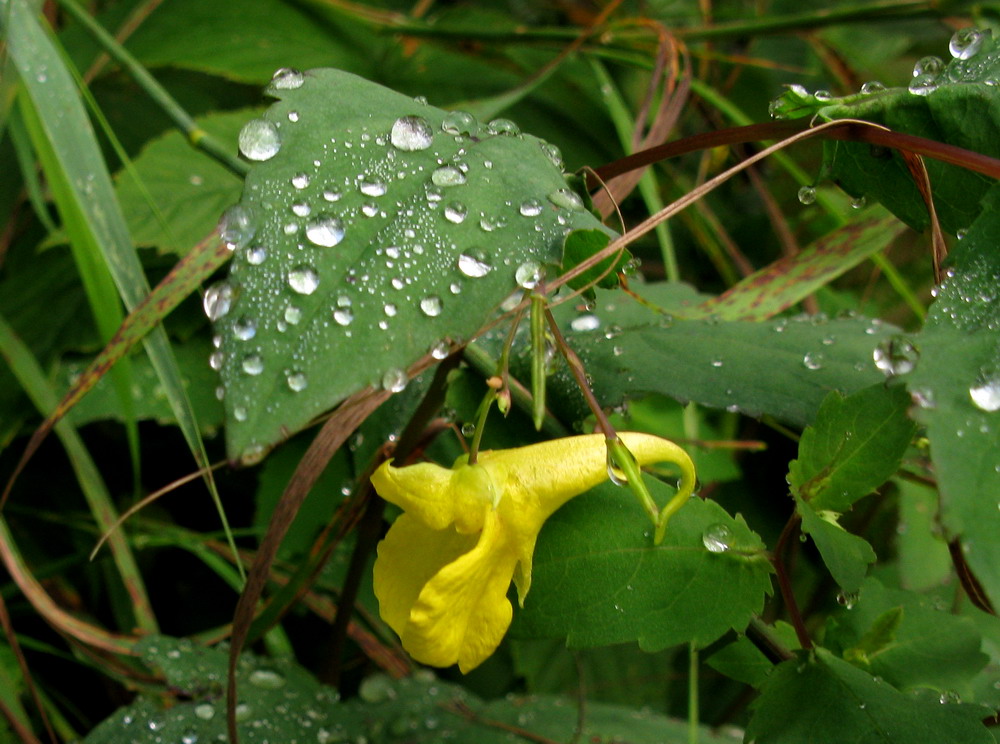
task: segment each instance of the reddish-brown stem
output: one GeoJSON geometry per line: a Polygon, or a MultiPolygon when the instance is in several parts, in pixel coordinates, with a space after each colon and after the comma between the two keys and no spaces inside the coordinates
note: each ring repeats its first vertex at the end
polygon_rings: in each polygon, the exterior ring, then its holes
{"type": "Polygon", "coordinates": [[[793,513],[786,524],[777,542],[772,559],[772,565],[774,566],[783,600],[788,611],[790,620],[794,628],[801,647],[809,650],[813,645],[806,629],[799,609],[792,590],[791,584],[785,564],[784,557],[787,551],[789,542],[799,526],[799,517],[797,513],[793,513]]]}

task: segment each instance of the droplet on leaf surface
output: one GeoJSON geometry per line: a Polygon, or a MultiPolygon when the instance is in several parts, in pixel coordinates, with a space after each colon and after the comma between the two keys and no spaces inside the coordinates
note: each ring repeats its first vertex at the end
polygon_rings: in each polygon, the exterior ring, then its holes
{"type": "Polygon", "coordinates": [[[710,552],[715,553],[722,553],[731,549],[733,545],[733,537],[732,532],[729,527],[721,523],[717,523],[708,527],[703,534],[702,539],[704,547],[710,552]]]}
{"type": "Polygon", "coordinates": [[[430,147],[433,141],[433,131],[427,120],[419,116],[404,116],[395,121],[390,133],[390,141],[393,146],[402,151],[408,152],[424,150],[430,147]]]}
{"type": "Polygon", "coordinates": [[[265,161],[277,154],[281,146],[280,136],[276,127],[269,121],[262,119],[254,119],[243,126],[238,138],[238,144],[240,151],[247,159],[255,161],[265,161]]]}

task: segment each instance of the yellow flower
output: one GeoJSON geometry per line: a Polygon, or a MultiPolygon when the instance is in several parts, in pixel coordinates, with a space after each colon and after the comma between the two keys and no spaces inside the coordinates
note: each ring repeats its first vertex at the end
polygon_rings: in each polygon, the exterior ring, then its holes
{"type": "MultiPolygon", "coordinates": [[[[530,588],[533,548],[544,521],[567,501],[607,479],[606,441],[604,435],[594,434],[560,439],[515,449],[479,452],[477,464],[469,465],[463,456],[451,470],[428,462],[396,469],[387,461],[371,476],[374,487],[384,499],[404,509],[379,546],[374,571],[374,587],[382,618],[391,626],[415,660],[442,668],[457,663],[464,673],[474,669],[494,652],[512,620],[512,607],[506,596],[512,578],[516,584],[521,605],[530,588]]],[[[668,461],[680,466],[682,486],[667,511],[672,514],[691,493],[695,482],[694,468],[686,452],[668,440],[642,433],[623,433],[619,436],[640,465],[668,461]]]]}

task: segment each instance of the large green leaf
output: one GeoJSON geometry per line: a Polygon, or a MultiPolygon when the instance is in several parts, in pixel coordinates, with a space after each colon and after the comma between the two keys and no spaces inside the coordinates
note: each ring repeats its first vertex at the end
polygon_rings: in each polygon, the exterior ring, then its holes
{"type": "MultiPolygon", "coordinates": [[[[883,89],[872,87],[856,95],[838,99],[811,96],[795,86],[771,107],[776,115],[793,117],[817,115],[826,120],[850,118],[872,121],[901,132],[921,136],[996,157],[1000,156],[1000,93],[995,86],[1000,76],[1000,49],[987,30],[960,29],[949,44],[951,56],[946,64],[939,58],[921,59],[906,87],[883,89]]],[[[825,146],[825,160],[831,176],[850,194],[877,199],[901,219],[919,230],[928,225],[927,209],[900,155],[864,144],[832,142],[825,146]]],[[[990,178],[928,158],[926,164],[934,192],[938,216],[944,229],[953,233],[969,226],[981,210],[980,201],[993,183],[990,178]]]]}
{"type": "Polygon", "coordinates": [[[574,228],[603,228],[566,184],[555,149],[533,136],[519,134],[509,121],[483,126],[467,115],[448,113],[339,70],[319,69],[304,74],[289,70],[277,77],[270,90],[282,99],[240,132],[241,151],[256,163],[247,179],[243,199],[225,218],[223,232],[238,250],[228,283],[213,289],[208,302],[222,342],[216,359],[226,390],[229,456],[253,458],[350,394],[373,384],[398,392],[406,384],[408,368],[422,358],[442,358],[451,344],[467,341],[518,286],[532,287],[546,263],[559,262],[564,234],[574,228]]]}
{"type": "Polygon", "coordinates": [[[868,542],[863,539],[844,530],[829,512],[821,514],[808,502],[796,497],[796,509],[802,521],[801,526],[802,532],[812,538],[833,578],[844,591],[850,593],[857,591],[865,577],[869,565],[876,560],[876,554],[868,542]]]}
{"type": "MultiPolygon", "coordinates": [[[[565,637],[569,646],[593,646],[637,640],[644,650],[655,650],[682,643],[709,644],[731,628],[742,629],[761,608],[770,586],[770,565],[763,553],[764,545],[739,516],[732,518],[716,502],[692,499],[672,518],[663,543],[654,546],[649,521],[628,490],[605,484],[570,502],[546,522],[534,554],[532,591],[515,620],[512,633],[521,637],[565,637]]],[[[668,488],[659,481],[649,481],[652,493],[662,499],[668,488]]]]}
{"type": "MultiPolygon", "coordinates": [[[[656,312],[627,298],[598,292],[601,303],[596,310],[578,313],[566,304],[557,309],[568,341],[579,354],[593,382],[594,391],[602,405],[611,406],[654,392],[720,409],[737,410],[752,416],[769,415],[799,427],[811,422],[825,396],[832,390],[850,393],[884,379],[872,362],[873,348],[892,333],[892,326],[859,317],[798,316],[762,322],[722,321],[715,319],[687,320],[656,312]]],[[[574,382],[564,368],[549,384],[549,403],[571,420],[589,414],[574,382]]],[[[700,299],[690,293],[681,305],[675,286],[660,284],[634,288],[647,300],[680,313],[700,299]]],[[[518,372],[527,379],[525,358],[520,358],[518,372]]]]}
{"type": "Polygon", "coordinates": [[[952,263],[947,280],[939,287],[924,330],[913,339],[921,354],[914,370],[904,379],[917,405],[913,409],[919,421],[925,424],[940,495],[942,521],[951,535],[961,538],[965,559],[994,602],[1000,602],[1000,509],[1000,310],[1000,255],[996,247],[996,237],[1000,232],[999,192],[995,189],[984,202],[986,208],[952,252],[952,263]]]}
{"type": "Polygon", "coordinates": [[[917,696],[905,693],[846,662],[825,649],[820,648],[778,665],[763,686],[761,696],[754,704],[754,715],[747,729],[747,739],[760,744],[841,744],[846,741],[855,744],[991,744],[996,740],[981,722],[989,710],[980,706],[940,701],[938,694],[917,696]]]}
{"type": "MultiPolygon", "coordinates": [[[[241,657],[238,673],[241,696],[237,709],[239,740],[249,744],[280,741],[331,744],[339,742],[405,742],[432,744],[443,741],[474,741],[480,744],[508,744],[513,726],[535,741],[569,741],[576,733],[587,741],[624,740],[638,744],[679,744],[688,740],[688,724],[625,706],[587,702],[581,731],[577,707],[562,698],[512,697],[486,703],[457,685],[445,683],[426,671],[398,681],[378,674],[363,681],[357,698],[340,703],[334,690],[321,686],[301,668],[286,660],[266,660],[246,654],[241,657]]],[[[175,698],[166,706],[154,697],[143,696],[106,719],[83,740],[88,744],[160,744],[167,741],[206,742],[225,739],[225,707],[220,688],[226,672],[226,650],[200,647],[186,641],[152,636],[139,644],[143,658],[166,677],[175,698]]],[[[738,742],[737,733],[718,733],[701,729],[701,742],[738,742]]]]}

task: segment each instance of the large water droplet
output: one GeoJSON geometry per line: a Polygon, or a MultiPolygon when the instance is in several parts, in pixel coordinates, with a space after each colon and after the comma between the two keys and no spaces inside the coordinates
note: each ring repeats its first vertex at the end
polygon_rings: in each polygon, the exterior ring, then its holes
{"type": "Polygon", "coordinates": [[[289,305],[285,309],[283,316],[286,322],[291,325],[296,325],[301,321],[302,315],[301,309],[293,305],[289,305]]]}
{"type": "Polygon", "coordinates": [[[860,89],[861,95],[870,95],[882,92],[886,90],[886,86],[879,81],[873,81],[875,80],[863,83],[860,89]]]}
{"type": "Polygon", "coordinates": [[[443,303],[440,297],[436,295],[431,295],[420,300],[420,308],[423,313],[429,317],[435,317],[441,314],[443,307],[443,303]]]}
{"type": "Polygon", "coordinates": [[[383,388],[390,392],[396,393],[401,392],[406,388],[408,381],[406,373],[402,369],[393,368],[386,371],[382,377],[381,383],[383,388]]]}
{"type": "Polygon", "coordinates": [[[969,389],[969,395],[975,405],[980,409],[986,412],[995,412],[1000,410],[1000,376],[994,375],[980,381],[969,389]]]}
{"type": "Polygon", "coordinates": [[[873,351],[873,359],[876,367],[887,376],[893,376],[907,374],[913,370],[919,358],[919,352],[912,342],[904,337],[898,336],[881,342],[873,351]]]}
{"type": "Polygon", "coordinates": [[[561,153],[558,147],[550,143],[544,141],[540,143],[540,149],[553,165],[560,169],[563,167],[563,161],[561,153]]]}
{"type": "Polygon", "coordinates": [[[206,703],[198,704],[194,709],[194,713],[197,718],[204,720],[211,720],[215,714],[215,708],[212,704],[206,703]]]}
{"type": "Polygon", "coordinates": [[[250,340],[256,335],[257,325],[255,320],[244,316],[239,319],[233,326],[233,335],[239,340],[245,341],[250,340]]]}
{"type": "Polygon", "coordinates": [[[488,127],[489,133],[494,135],[517,136],[521,134],[521,131],[517,124],[510,120],[505,118],[498,118],[489,122],[488,127]]]}
{"type": "Polygon", "coordinates": [[[472,278],[479,278],[485,276],[492,270],[492,266],[479,258],[463,253],[458,258],[458,267],[461,273],[472,278]]]}
{"type": "Polygon", "coordinates": [[[803,364],[807,369],[815,371],[816,370],[822,369],[825,360],[822,352],[807,352],[803,358],[803,364]]]}
{"type": "Polygon", "coordinates": [[[519,211],[522,216],[529,217],[535,217],[541,214],[543,207],[541,202],[536,199],[527,199],[519,206],[519,211]]]}
{"type": "Polygon", "coordinates": [[[367,196],[376,197],[383,196],[387,191],[387,185],[382,181],[378,179],[373,179],[365,178],[358,182],[358,188],[361,193],[367,196]]]}
{"type": "Polygon", "coordinates": [[[226,209],[219,221],[217,229],[221,240],[231,251],[245,244],[254,236],[255,228],[250,210],[238,204],[226,209]]]}
{"type": "Polygon", "coordinates": [[[588,313],[579,316],[573,319],[570,324],[572,330],[579,332],[583,332],[595,330],[599,328],[601,324],[600,318],[593,314],[588,313]]]}
{"type": "Polygon", "coordinates": [[[445,206],[444,211],[444,215],[447,220],[454,224],[459,224],[463,222],[468,214],[468,210],[466,206],[460,202],[454,201],[445,206]]]}
{"type": "Polygon", "coordinates": [[[734,537],[731,530],[727,525],[721,523],[717,523],[707,527],[702,536],[703,545],[709,552],[716,553],[722,553],[728,551],[733,547],[734,537]]]}
{"type": "Polygon", "coordinates": [[[297,266],[288,272],[288,284],[295,292],[305,295],[310,295],[315,291],[319,283],[319,277],[315,269],[309,265],[303,264],[297,266]]]}
{"type": "Polygon", "coordinates": [[[556,190],[548,195],[548,200],[558,207],[579,211],[584,209],[584,205],[582,200],[574,191],[565,188],[556,190]]]}
{"type": "Polygon", "coordinates": [[[309,175],[305,173],[298,173],[291,178],[291,183],[294,188],[300,190],[306,188],[309,184],[311,179],[309,175]]]}
{"type": "Polygon", "coordinates": [[[257,161],[265,161],[277,154],[281,146],[280,136],[276,127],[269,121],[262,119],[254,119],[243,126],[238,138],[239,150],[247,159],[257,161]]]}
{"type": "Polygon", "coordinates": [[[295,68],[285,68],[279,68],[273,75],[266,92],[271,93],[282,90],[292,90],[303,86],[305,75],[295,68]]]}
{"type": "Polygon", "coordinates": [[[982,46],[986,36],[986,32],[973,27],[968,27],[955,32],[949,43],[949,51],[954,58],[961,60],[966,60],[976,55],[982,46]]]}
{"type": "Polygon", "coordinates": [[[255,686],[264,689],[278,689],[282,687],[286,684],[286,680],[284,676],[272,670],[258,669],[252,672],[249,676],[249,682],[255,686]]]}
{"type": "Polygon", "coordinates": [[[309,241],[318,246],[327,247],[335,246],[343,240],[345,233],[342,222],[338,218],[328,215],[319,215],[307,223],[305,232],[309,241]]]}
{"type": "Polygon", "coordinates": [[[450,346],[449,342],[445,340],[442,340],[435,343],[430,347],[429,352],[432,358],[439,360],[442,360],[446,358],[450,352],[450,346]]]}
{"type": "Polygon", "coordinates": [[[816,191],[815,187],[807,185],[800,188],[798,192],[798,200],[804,205],[809,205],[814,203],[816,199],[816,191]]]}
{"type": "Polygon", "coordinates": [[[473,135],[478,132],[479,124],[475,116],[467,112],[458,110],[450,112],[444,117],[441,127],[445,133],[456,135],[473,135]]]}
{"type": "Polygon", "coordinates": [[[345,327],[351,324],[354,318],[353,310],[348,306],[336,308],[333,312],[333,318],[338,324],[345,327]]]}
{"type": "Polygon", "coordinates": [[[291,205],[291,210],[296,216],[303,217],[308,216],[312,210],[310,205],[306,202],[296,202],[291,205]]]}
{"type": "Polygon", "coordinates": [[[521,264],[517,269],[515,273],[515,279],[518,285],[526,289],[532,289],[537,286],[544,276],[544,271],[541,265],[537,262],[529,260],[521,264]]]}
{"type": "Polygon", "coordinates": [[[394,122],[390,135],[390,143],[401,151],[419,151],[429,148],[433,141],[433,131],[427,120],[419,116],[406,116],[398,119],[394,122]]]}
{"type": "Polygon", "coordinates": [[[941,73],[944,68],[944,63],[938,56],[925,56],[918,61],[915,65],[912,72],[912,77],[918,77],[922,75],[930,75],[935,76],[941,73]]]}
{"type": "Polygon", "coordinates": [[[436,169],[431,175],[431,180],[434,185],[441,187],[452,187],[462,185],[466,183],[466,176],[461,170],[454,166],[449,165],[445,165],[436,169]]]}
{"type": "Polygon", "coordinates": [[[937,77],[929,74],[922,74],[912,79],[908,87],[909,92],[915,95],[926,96],[933,92],[937,89],[937,77]]]}
{"type": "Polygon", "coordinates": [[[264,365],[263,358],[258,354],[249,354],[242,359],[242,368],[247,374],[255,376],[261,374],[264,369],[264,365]]]}
{"type": "Polygon", "coordinates": [[[203,300],[203,308],[206,315],[210,321],[217,321],[226,315],[230,310],[234,296],[233,286],[224,281],[212,285],[206,291],[203,300]]]}
{"type": "Polygon", "coordinates": [[[254,265],[259,265],[263,263],[267,256],[267,250],[265,246],[259,244],[255,244],[246,249],[245,255],[247,263],[254,265]]]}
{"type": "Polygon", "coordinates": [[[209,364],[210,368],[216,371],[220,371],[223,365],[225,356],[221,350],[214,350],[209,357],[209,364]]]}

